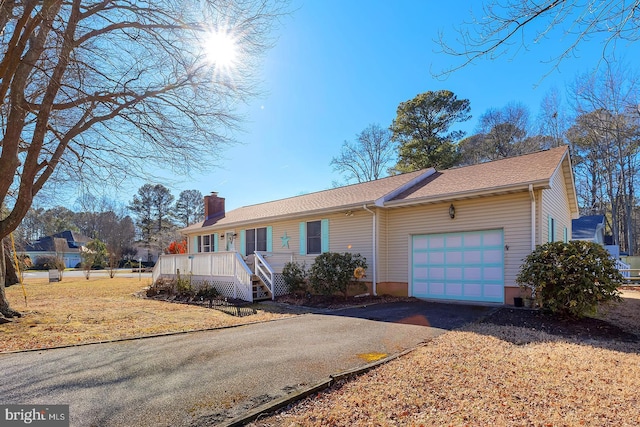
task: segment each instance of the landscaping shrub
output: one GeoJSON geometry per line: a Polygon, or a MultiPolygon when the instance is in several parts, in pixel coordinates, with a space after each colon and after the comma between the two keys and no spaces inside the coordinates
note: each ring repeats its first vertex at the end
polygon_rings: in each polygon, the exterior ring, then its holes
{"type": "Polygon", "coordinates": [[[51,255],[45,255],[41,256],[37,256],[35,264],[33,268],[39,270],[46,270],[55,269],[61,271],[63,271],[65,268],[64,260],[62,258],[51,255]]]}
{"type": "Polygon", "coordinates": [[[356,280],[354,273],[357,268],[367,269],[366,259],[359,254],[327,252],[318,256],[309,271],[309,282],[314,291],[320,294],[327,295],[332,295],[339,292],[343,294],[346,298],[350,289],[357,286],[365,291],[367,285],[356,280]]]}
{"type": "Polygon", "coordinates": [[[282,276],[289,293],[298,294],[304,293],[307,289],[307,278],[308,274],[305,263],[291,262],[287,262],[284,266],[282,272],[282,276]]]}
{"type": "Polygon", "coordinates": [[[531,254],[526,257],[516,281],[524,288],[530,289],[538,304],[554,313],[575,317],[583,317],[588,314],[595,314],[599,303],[617,302],[621,301],[618,287],[622,284],[623,278],[609,252],[600,245],[591,242],[579,241],[572,241],[568,243],[553,242],[538,246],[531,254]]]}
{"type": "Polygon", "coordinates": [[[196,293],[192,286],[191,280],[191,276],[190,274],[185,277],[181,276],[179,269],[177,273],[175,289],[177,294],[180,296],[195,296],[196,293]]]}
{"type": "Polygon", "coordinates": [[[207,282],[208,281],[203,281],[200,285],[195,297],[200,299],[201,301],[208,300],[209,302],[209,306],[211,307],[214,299],[215,299],[221,296],[218,290],[207,282]]]}
{"type": "Polygon", "coordinates": [[[153,296],[162,294],[173,295],[175,292],[175,279],[169,278],[160,278],[148,288],[147,287],[146,296],[153,296]]]}

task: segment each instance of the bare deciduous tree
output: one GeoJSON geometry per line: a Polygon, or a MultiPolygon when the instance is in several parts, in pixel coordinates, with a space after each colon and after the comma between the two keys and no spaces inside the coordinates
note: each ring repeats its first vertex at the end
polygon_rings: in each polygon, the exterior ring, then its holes
{"type": "Polygon", "coordinates": [[[439,38],[439,44],[444,52],[462,58],[461,63],[441,73],[447,74],[464,67],[481,58],[494,59],[515,50],[514,57],[518,52],[529,50],[535,45],[544,45],[545,39],[552,39],[555,52],[550,60],[556,67],[564,60],[576,55],[578,47],[592,38],[602,42],[602,58],[613,58],[619,42],[632,43],[640,40],[640,0],[621,2],[590,0],[581,3],[561,0],[544,0],[540,1],[526,0],[486,0],[483,4],[482,11],[473,15],[470,21],[464,23],[457,30],[456,45],[449,44],[447,35],[441,32],[439,38]]]}
{"type": "Polygon", "coordinates": [[[530,135],[529,109],[522,104],[513,102],[500,109],[493,107],[480,116],[477,134],[460,142],[458,149],[465,164],[470,164],[500,159],[532,152],[540,149],[543,142],[542,138],[530,135]]]}
{"type": "MultiPolygon", "coordinates": [[[[239,124],[234,107],[256,93],[255,60],[270,44],[271,27],[284,6],[277,0],[193,0],[188,2],[158,1],[25,0],[0,2],[0,44],[2,51],[0,62],[0,120],[3,132],[0,144],[0,203],[8,212],[0,218],[0,240],[15,230],[31,205],[34,196],[52,179],[120,182],[124,177],[143,176],[150,172],[149,165],[160,164],[177,172],[189,171],[198,166],[210,165],[222,145],[232,140],[229,131],[239,124]],[[212,34],[222,35],[235,45],[239,55],[234,63],[242,69],[227,73],[219,63],[212,63],[207,54],[212,34]]],[[[0,292],[0,313],[6,316],[17,315],[4,298],[4,292],[0,292]]],[[[0,286],[3,290],[5,266],[0,264],[0,286]]]]}
{"type": "Polygon", "coordinates": [[[340,155],[332,159],[330,165],[333,165],[333,170],[341,173],[347,182],[354,181],[360,183],[375,180],[383,177],[390,163],[393,161],[396,154],[396,144],[391,140],[392,134],[390,130],[383,128],[377,124],[371,124],[356,136],[355,142],[344,141],[342,146],[340,155]]]}
{"type": "Polygon", "coordinates": [[[594,202],[601,193],[604,197],[601,214],[609,214],[611,229],[615,244],[620,244],[621,248],[631,254],[635,253],[637,244],[634,233],[634,208],[637,204],[636,195],[636,182],[640,167],[640,115],[637,110],[640,103],[640,81],[628,67],[608,67],[604,72],[586,74],[578,78],[573,88],[574,95],[574,107],[577,117],[576,124],[568,134],[579,160],[577,166],[578,172],[588,166],[587,175],[591,178],[588,197],[590,202],[587,206],[593,208],[597,206],[594,202]]]}

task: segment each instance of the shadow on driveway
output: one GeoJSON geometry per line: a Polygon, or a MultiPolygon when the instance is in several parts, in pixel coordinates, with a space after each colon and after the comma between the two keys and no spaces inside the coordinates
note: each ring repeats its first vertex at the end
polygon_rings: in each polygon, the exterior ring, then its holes
{"type": "Polygon", "coordinates": [[[458,329],[467,324],[480,320],[502,306],[461,304],[457,303],[445,303],[416,300],[417,301],[385,303],[353,308],[349,308],[332,311],[331,315],[350,317],[386,322],[424,326],[448,330],[458,329]]]}

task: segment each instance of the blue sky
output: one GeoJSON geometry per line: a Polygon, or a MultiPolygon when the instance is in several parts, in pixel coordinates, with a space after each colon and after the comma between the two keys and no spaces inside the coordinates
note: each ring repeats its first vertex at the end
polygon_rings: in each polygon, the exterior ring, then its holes
{"type": "MultiPolygon", "coordinates": [[[[597,65],[602,45],[596,41],[582,47],[578,57],[564,62],[546,78],[542,79],[553,68],[547,61],[562,33],[551,34],[538,48],[493,60],[482,60],[451,75],[445,80],[437,80],[431,73],[457,64],[456,59],[440,52],[435,40],[440,30],[455,38],[454,28],[470,18],[470,11],[481,15],[481,1],[381,1],[293,0],[290,16],[284,17],[278,30],[275,47],[265,55],[261,72],[263,95],[246,106],[244,130],[235,136],[242,143],[223,151],[224,160],[208,172],[161,183],[171,188],[176,198],[181,190],[196,189],[205,194],[215,190],[226,199],[227,210],[243,206],[331,188],[332,182],[341,178],[330,166],[331,157],[338,156],[343,140],[353,140],[356,134],[373,122],[388,127],[394,118],[398,104],[426,91],[445,89],[453,91],[458,97],[470,100],[473,119],[459,127],[469,133],[474,131],[478,117],[491,107],[501,108],[511,101],[522,102],[530,107],[532,118],[537,115],[541,100],[550,89],[555,87],[563,93],[578,74],[590,71],[597,65]]],[[[141,184],[132,182],[128,194],[133,194],[141,184]]],[[[629,49],[627,57],[634,58],[629,49]]]]}

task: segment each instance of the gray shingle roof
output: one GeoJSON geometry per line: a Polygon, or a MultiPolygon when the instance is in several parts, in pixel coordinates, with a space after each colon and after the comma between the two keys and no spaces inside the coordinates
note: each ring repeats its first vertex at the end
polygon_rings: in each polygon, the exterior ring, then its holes
{"type": "Polygon", "coordinates": [[[239,208],[226,213],[223,218],[213,221],[195,224],[182,230],[186,233],[210,226],[227,226],[270,219],[308,215],[317,212],[327,212],[371,205],[381,198],[385,198],[385,205],[403,204],[407,203],[443,200],[461,195],[479,194],[491,190],[498,192],[532,184],[547,185],[568,152],[568,148],[564,146],[520,156],[469,166],[454,168],[433,173],[433,168],[394,176],[372,181],[239,208]],[[397,195],[398,189],[404,190],[397,195]]]}

